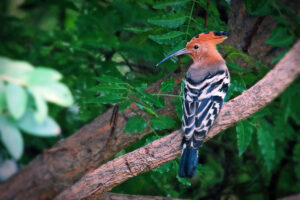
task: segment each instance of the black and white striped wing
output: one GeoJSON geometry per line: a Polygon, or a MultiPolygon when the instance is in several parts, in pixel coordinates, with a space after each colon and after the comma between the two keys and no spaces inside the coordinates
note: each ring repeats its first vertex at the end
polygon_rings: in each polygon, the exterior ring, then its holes
{"type": "Polygon", "coordinates": [[[182,126],[185,134],[184,143],[186,143],[190,146],[197,148],[203,144],[203,141],[207,133],[213,124],[223,104],[224,99],[229,87],[230,80],[228,71],[221,70],[212,75],[209,75],[199,82],[195,82],[187,77],[185,83],[185,87],[183,97],[183,124],[182,126]]]}

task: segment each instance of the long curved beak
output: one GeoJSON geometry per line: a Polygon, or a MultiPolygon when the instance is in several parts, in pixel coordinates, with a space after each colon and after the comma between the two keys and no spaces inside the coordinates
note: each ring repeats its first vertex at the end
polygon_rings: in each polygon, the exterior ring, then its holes
{"type": "Polygon", "coordinates": [[[184,48],[166,57],[157,64],[155,65],[158,66],[165,61],[173,57],[178,56],[183,54],[187,54],[191,52],[190,51],[184,48]]]}

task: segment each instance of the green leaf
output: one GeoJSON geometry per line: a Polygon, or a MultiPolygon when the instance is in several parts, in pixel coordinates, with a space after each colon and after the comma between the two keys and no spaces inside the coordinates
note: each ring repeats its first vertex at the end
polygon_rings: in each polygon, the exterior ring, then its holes
{"type": "Polygon", "coordinates": [[[231,81],[230,86],[225,98],[225,102],[229,100],[232,96],[232,95],[236,94],[240,94],[241,93],[247,89],[245,83],[245,82],[240,75],[236,74],[231,74],[231,81]]]}
{"type": "Polygon", "coordinates": [[[154,106],[158,108],[163,108],[164,106],[164,105],[160,99],[161,98],[155,97],[152,95],[148,93],[142,92],[138,90],[136,90],[135,93],[138,98],[143,102],[146,104],[154,106]]]}
{"type": "Polygon", "coordinates": [[[283,50],[282,50],[279,55],[272,59],[271,64],[272,65],[273,65],[282,59],[285,55],[290,49],[291,48],[287,48],[283,50]]]}
{"type": "Polygon", "coordinates": [[[149,28],[139,27],[125,27],[124,30],[130,31],[136,34],[139,34],[147,32],[153,30],[149,28]]]}
{"type": "Polygon", "coordinates": [[[191,186],[192,182],[191,184],[191,179],[187,178],[183,178],[178,176],[177,174],[176,177],[178,181],[179,182],[184,185],[187,186],[191,186]]]}
{"type": "Polygon", "coordinates": [[[27,95],[23,87],[20,86],[13,83],[8,83],[6,87],[5,88],[6,98],[6,102],[8,106],[8,109],[12,116],[16,119],[18,119],[22,117],[26,109],[27,103],[27,95]]]}
{"type": "Polygon", "coordinates": [[[101,84],[99,85],[98,85],[92,88],[93,91],[95,91],[103,93],[120,93],[124,94],[129,92],[129,90],[125,84],[101,84]]]}
{"type": "Polygon", "coordinates": [[[165,34],[157,35],[149,35],[149,38],[158,43],[159,44],[169,44],[173,43],[174,40],[179,40],[181,36],[185,35],[185,33],[178,31],[171,31],[173,32],[169,32],[165,34]]]}
{"type": "Polygon", "coordinates": [[[175,83],[173,78],[171,77],[165,81],[161,83],[161,87],[160,88],[161,92],[171,92],[173,90],[175,83]]]}
{"type": "Polygon", "coordinates": [[[249,122],[250,121],[245,120],[243,121],[238,123],[236,127],[237,137],[237,143],[239,152],[239,156],[240,156],[244,153],[251,141],[253,132],[254,132],[254,129],[249,122]]]}
{"type": "Polygon", "coordinates": [[[104,75],[100,76],[102,77],[94,78],[99,81],[100,81],[100,85],[98,85],[92,88],[91,90],[103,93],[110,94],[114,94],[125,95],[130,91],[129,86],[129,84],[116,77],[104,75]]]}
{"type": "Polygon", "coordinates": [[[157,172],[161,174],[163,174],[169,172],[171,170],[173,163],[174,162],[169,162],[167,163],[166,163],[163,165],[157,168],[152,169],[153,172],[157,172]]]}
{"type": "Polygon", "coordinates": [[[298,180],[300,180],[300,163],[297,163],[294,168],[296,175],[298,180]]]}
{"type": "Polygon", "coordinates": [[[50,82],[54,82],[59,81],[62,77],[62,75],[58,72],[55,70],[49,68],[45,68],[39,67],[41,68],[36,68],[28,73],[27,82],[28,84],[33,85],[42,85],[47,84],[50,82]]]}
{"type": "Polygon", "coordinates": [[[156,9],[164,9],[168,7],[172,7],[176,8],[178,7],[180,8],[186,5],[189,1],[190,0],[182,0],[172,1],[168,0],[170,1],[158,1],[153,7],[156,9]]]}
{"type": "Polygon", "coordinates": [[[226,62],[226,66],[227,65],[229,69],[239,72],[249,72],[238,65],[233,62],[226,62]]]}
{"type": "Polygon", "coordinates": [[[23,153],[24,149],[24,144],[22,136],[20,132],[15,126],[15,125],[5,118],[6,117],[0,116],[0,131],[1,139],[4,145],[12,157],[16,159],[20,159],[23,153]]]}
{"type": "Polygon", "coordinates": [[[102,83],[106,83],[111,84],[115,83],[116,84],[128,84],[126,83],[120,79],[116,77],[107,75],[102,75],[99,77],[93,78],[96,80],[100,81],[102,83]]]}
{"type": "Polygon", "coordinates": [[[88,101],[91,103],[110,104],[116,104],[121,102],[127,99],[125,98],[127,97],[123,97],[117,94],[109,94],[107,95],[101,96],[97,98],[93,98],[95,99],[88,101]]]}
{"type": "Polygon", "coordinates": [[[241,77],[239,76],[235,77],[233,73],[231,76],[232,78],[230,87],[231,85],[232,87],[234,92],[240,93],[246,90],[247,89],[245,83],[241,77]]]}
{"type": "Polygon", "coordinates": [[[298,163],[300,164],[300,143],[299,143],[297,144],[296,144],[293,150],[293,160],[298,163]]]}
{"type": "Polygon", "coordinates": [[[231,82],[230,85],[225,97],[224,101],[226,102],[232,97],[234,90],[234,86],[231,82]]]}
{"type": "Polygon", "coordinates": [[[157,99],[160,103],[159,105],[160,105],[162,109],[165,105],[165,100],[162,96],[158,96],[156,97],[157,99]]]}
{"type": "Polygon", "coordinates": [[[6,77],[12,78],[17,81],[24,82],[26,82],[28,73],[34,69],[29,63],[25,62],[18,61],[14,61],[10,59],[2,57],[0,57],[0,75],[6,77]]]}
{"type": "Polygon", "coordinates": [[[44,121],[44,120],[48,114],[48,107],[45,100],[37,93],[33,90],[32,91],[29,87],[29,91],[32,95],[34,99],[35,103],[36,110],[34,115],[36,120],[40,123],[44,121]]]}
{"type": "Polygon", "coordinates": [[[152,108],[141,104],[137,102],[136,101],[137,106],[142,110],[152,115],[157,116],[158,116],[154,109],[152,109],[152,108]]]}
{"type": "Polygon", "coordinates": [[[280,103],[282,107],[281,111],[282,113],[282,108],[285,112],[284,114],[285,120],[285,124],[288,120],[288,118],[292,118],[297,125],[300,125],[300,104],[299,100],[300,96],[299,90],[300,84],[296,82],[289,87],[288,87],[280,97],[280,103]]]}
{"type": "Polygon", "coordinates": [[[135,88],[138,90],[139,90],[143,91],[147,89],[148,84],[146,83],[141,83],[140,85],[135,88]]]}
{"type": "Polygon", "coordinates": [[[161,116],[151,118],[150,121],[151,124],[154,129],[157,130],[169,129],[174,128],[175,122],[173,118],[167,116],[163,116],[159,115],[161,116]]]}
{"type": "Polygon", "coordinates": [[[273,164],[275,160],[275,145],[273,139],[270,134],[267,128],[258,128],[257,131],[257,135],[258,143],[260,147],[261,152],[263,156],[268,170],[271,171],[273,167],[273,164]]]}
{"type": "Polygon", "coordinates": [[[181,120],[182,118],[182,99],[181,98],[177,98],[176,108],[176,112],[179,119],[181,120]]]}
{"type": "Polygon", "coordinates": [[[249,63],[250,59],[250,57],[241,51],[237,49],[232,46],[228,46],[222,45],[222,49],[226,50],[228,53],[226,59],[232,61],[230,60],[234,60],[240,57],[241,58],[247,63],[249,63]]]}
{"type": "Polygon", "coordinates": [[[5,90],[5,86],[2,80],[0,80],[0,112],[2,112],[6,107],[6,99],[5,90]]]}
{"type": "Polygon", "coordinates": [[[76,11],[77,11],[79,10],[74,2],[73,2],[69,0],[65,0],[63,1],[59,1],[55,3],[61,7],[66,8],[76,11]]]}
{"type": "Polygon", "coordinates": [[[157,17],[156,17],[148,19],[148,22],[155,25],[163,27],[172,28],[177,28],[181,26],[186,21],[186,17],[181,15],[167,15],[169,16],[157,17]]]}
{"type": "Polygon", "coordinates": [[[148,136],[144,145],[146,145],[156,140],[161,138],[162,137],[157,135],[153,135],[149,137],[148,136]]]}
{"type": "Polygon", "coordinates": [[[297,144],[296,144],[293,150],[293,159],[296,164],[294,168],[295,170],[296,175],[298,180],[300,180],[300,143],[299,143],[297,144]]]}
{"type": "Polygon", "coordinates": [[[18,127],[27,133],[36,136],[46,137],[55,136],[59,135],[61,131],[59,125],[50,117],[48,115],[42,123],[40,123],[35,119],[34,114],[35,114],[33,110],[27,110],[27,111],[24,115],[18,122],[18,127]]]}
{"type": "Polygon", "coordinates": [[[125,101],[121,103],[119,107],[119,112],[124,110],[128,108],[131,104],[131,102],[129,101],[125,101]]]}
{"type": "Polygon", "coordinates": [[[269,107],[266,107],[262,109],[257,112],[250,117],[254,119],[255,118],[261,118],[267,115],[271,115],[273,113],[271,112],[269,107]]]}
{"type": "Polygon", "coordinates": [[[258,79],[257,75],[256,75],[252,73],[251,73],[247,72],[249,73],[243,75],[243,77],[242,77],[247,85],[251,85],[255,83],[258,79]]]}
{"type": "Polygon", "coordinates": [[[274,29],[270,36],[265,42],[267,44],[278,47],[287,47],[293,44],[295,38],[294,37],[290,32],[288,27],[280,24],[278,24],[274,29]]]}
{"type": "Polygon", "coordinates": [[[61,106],[69,107],[70,106],[73,104],[73,98],[71,93],[69,89],[64,84],[56,82],[51,82],[51,83],[44,85],[42,85],[30,86],[30,89],[34,91],[37,94],[41,96],[45,99],[50,102],[52,102],[61,106]]]}
{"type": "Polygon", "coordinates": [[[144,131],[147,125],[146,121],[141,117],[139,116],[132,116],[134,117],[130,118],[126,124],[125,128],[123,132],[126,133],[130,133],[130,134],[142,132],[144,131]]]}

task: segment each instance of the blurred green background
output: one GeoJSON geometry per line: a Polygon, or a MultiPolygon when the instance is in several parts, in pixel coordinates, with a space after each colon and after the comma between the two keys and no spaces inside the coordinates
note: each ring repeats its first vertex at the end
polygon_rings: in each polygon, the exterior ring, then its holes
{"type": "MultiPolygon", "coordinates": [[[[18,168],[26,166],[31,160],[45,149],[52,147],[59,139],[67,137],[115,104],[120,104],[121,110],[127,108],[131,102],[137,102],[140,108],[154,117],[150,124],[153,132],[117,155],[122,155],[163,136],[180,127],[180,117],[174,118],[156,115],[155,109],[164,107],[163,99],[145,92],[145,88],[150,84],[164,77],[178,67],[172,60],[165,63],[158,68],[153,66],[164,57],[184,47],[186,42],[196,34],[211,30],[227,30],[228,15],[231,1],[211,0],[207,9],[207,0],[193,1],[188,0],[170,1],[143,0],[139,1],[59,0],[1,0],[0,5],[0,131],[1,135],[0,152],[0,180],[4,182],[7,177],[2,172],[10,164],[18,168]],[[209,16],[205,25],[206,12],[209,16]]],[[[133,178],[114,188],[113,192],[132,194],[153,195],[198,199],[270,199],[300,192],[300,111],[299,92],[300,84],[299,77],[283,94],[264,109],[205,144],[200,153],[200,163],[197,169],[197,177],[191,180],[177,177],[179,158],[159,168],[133,178]]],[[[300,34],[299,17],[295,11],[280,1],[256,1],[244,0],[248,12],[256,16],[271,15],[278,23],[265,43],[282,49],[282,53],[270,63],[264,64],[231,46],[221,45],[220,49],[224,54],[231,73],[231,85],[226,100],[234,97],[246,90],[265,75],[282,57],[289,50],[300,34]],[[243,59],[247,64],[247,69],[240,66],[235,59],[243,59]]],[[[143,131],[148,124],[141,116],[136,116],[126,124],[126,132],[133,133],[143,131]]],[[[167,95],[175,86],[174,79],[169,79],[162,84],[160,92],[167,95]]],[[[179,95],[176,99],[178,116],[181,112],[180,107],[181,100],[179,95]]],[[[182,64],[187,63],[190,58],[182,57],[182,64]]]]}

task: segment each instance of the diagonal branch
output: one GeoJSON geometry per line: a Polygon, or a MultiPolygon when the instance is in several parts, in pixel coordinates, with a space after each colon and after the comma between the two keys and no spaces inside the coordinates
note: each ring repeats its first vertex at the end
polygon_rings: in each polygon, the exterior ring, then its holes
{"type": "MultiPolygon", "coordinates": [[[[149,116],[140,112],[135,104],[131,104],[130,108],[118,113],[116,120],[111,125],[111,116],[115,113],[113,107],[90,123],[84,126],[69,138],[59,141],[55,146],[48,150],[46,150],[23,169],[4,183],[0,184],[0,199],[14,199],[18,200],[27,199],[53,199],[58,193],[74,184],[78,180],[88,171],[95,168],[109,160],[117,153],[124,149],[147,134],[151,132],[150,128],[138,134],[124,134],[123,131],[128,119],[135,115],[135,111],[149,120],[149,116]],[[115,134],[111,134],[113,128],[115,134]]],[[[184,71],[180,73],[173,73],[161,80],[151,85],[147,88],[147,92],[154,93],[158,92],[162,81],[167,80],[171,75],[177,84],[180,83],[184,75],[184,71]]],[[[157,113],[173,117],[176,116],[175,104],[169,102],[174,98],[170,97],[165,97],[166,106],[162,109],[159,109],[157,113]]],[[[172,94],[178,94],[180,90],[180,86],[176,86],[172,94]]]]}
{"type": "MultiPolygon", "coordinates": [[[[179,156],[181,151],[181,130],[177,130],[170,134],[143,147],[115,159],[103,165],[94,171],[83,176],[78,182],[68,189],[64,191],[55,198],[56,200],[75,199],[92,199],[102,194],[130,178],[139,174],[160,166],[167,162],[172,160],[179,156]]],[[[229,127],[233,126],[238,122],[245,119],[256,112],[261,109],[269,103],[275,98],[296,79],[300,72],[300,39],[294,46],[276,66],[261,80],[252,87],[227,103],[225,105],[220,112],[215,124],[208,134],[207,140],[208,140],[229,127]]]]}

